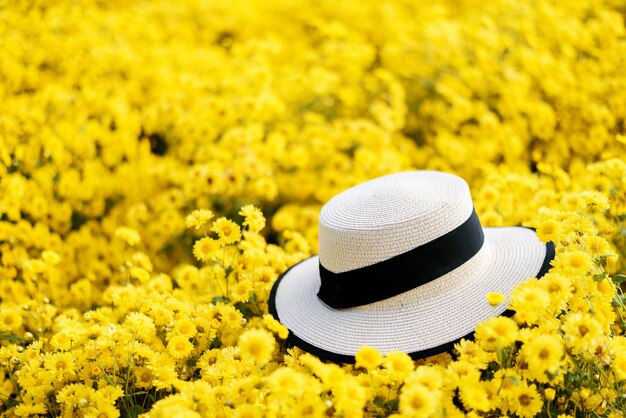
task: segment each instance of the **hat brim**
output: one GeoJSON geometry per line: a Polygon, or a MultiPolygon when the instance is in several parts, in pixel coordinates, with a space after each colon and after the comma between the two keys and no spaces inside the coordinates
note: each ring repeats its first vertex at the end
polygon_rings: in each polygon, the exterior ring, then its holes
{"type": "MultiPolygon", "coordinates": [[[[288,342],[323,359],[344,363],[354,362],[354,356],[361,346],[366,345],[377,348],[383,354],[393,351],[404,351],[416,360],[450,350],[459,339],[471,337],[477,324],[506,310],[509,294],[516,285],[531,277],[539,277],[546,273],[554,254],[554,245],[541,243],[532,229],[521,227],[484,228],[485,240],[483,247],[474,257],[458,268],[433,281],[393,297],[365,305],[344,309],[333,309],[316,297],[320,284],[318,255],[311,257],[295,265],[280,276],[274,285],[268,302],[270,313],[290,330],[288,342]],[[507,302],[495,307],[488,304],[485,295],[490,292],[500,292],[507,296],[507,302]]],[[[393,278],[380,277],[381,281],[393,278]]]]}

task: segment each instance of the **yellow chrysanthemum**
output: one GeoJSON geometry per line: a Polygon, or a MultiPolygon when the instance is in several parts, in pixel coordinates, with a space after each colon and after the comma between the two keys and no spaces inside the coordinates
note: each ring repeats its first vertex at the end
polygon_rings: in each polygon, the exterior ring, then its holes
{"type": "Polygon", "coordinates": [[[18,330],[22,326],[23,320],[21,313],[19,309],[11,308],[0,308],[0,331],[7,332],[12,332],[18,330]]]}
{"type": "Polygon", "coordinates": [[[563,344],[560,337],[553,335],[543,334],[532,339],[525,344],[523,349],[529,369],[539,376],[547,372],[552,373],[556,373],[563,354],[563,344]]]}
{"type": "Polygon", "coordinates": [[[170,339],[167,345],[167,351],[173,358],[178,359],[182,359],[188,357],[192,352],[194,348],[193,344],[189,340],[186,336],[182,335],[176,335],[170,339]]]}
{"type": "Polygon", "coordinates": [[[547,291],[550,299],[550,307],[552,312],[560,311],[565,308],[573,293],[574,288],[571,281],[567,276],[551,271],[541,278],[539,282],[540,286],[547,291]]]}
{"type": "Polygon", "coordinates": [[[127,227],[118,227],[115,231],[115,236],[119,238],[131,246],[135,246],[141,242],[141,237],[138,232],[134,229],[127,227]]]}
{"type": "Polygon", "coordinates": [[[412,372],[414,368],[414,363],[410,356],[403,352],[392,351],[387,353],[384,358],[383,363],[384,368],[394,375],[404,379],[408,374],[412,372]]]}
{"type": "Polygon", "coordinates": [[[409,385],[404,387],[399,398],[399,409],[401,413],[407,416],[422,417],[428,417],[436,411],[440,394],[438,390],[434,392],[422,385],[417,384],[415,385],[409,385]]]}
{"type": "Polygon", "coordinates": [[[511,309],[516,311],[516,320],[530,324],[536,323],[540,319],[542,314],[545,315],[547,311],[546,309],[550,304],[550,297],[546,291],[535,281],[527,282],[513,289],[511,293],[511,309]]]}
{"type": "Polygon", "coordinates": [[[179,335],[183,336],[187,338],[193,338],[197,334],[197,330],[196,326],[192,320],[188,319],[182,319],[180,320],[176,320],[174,326],[174,332],[179,335]]]}
{"type": "Polygon", "coordinates": [[[239,214],[245,217],[243,225],[248,227],[249,230],[253,232],[258,232],[262,230],[265,226],[265,218],[262,213],[261,210],[252,205],[244,205],[240,210],[239,214]]]}
{"type": "Polygon", "coordinates": [[[558,255],[554,262],[555,265],[565,274],[573,276],[585,275],[590,271],[593,266],[593,262],[590,255],[584,251],[576,250],[570,250],[558,255]]]}
{"type": "Polygon", "coordinates": [[[240,336],[237,344],[243,357],[253,359],[258,365],[262,366],[269,362],[273,354],[275,346],[275,340],[270,332],[262,329],[249,329],[240,336]]]}
{"type": "Polygon", "coordinates": [[[219,242],[226,245],[235,243],[241,239],[241,231],[239,225],[228,219],[223,217],[221,217],[214,221],[211,230],[219,235],[219,242]]]}
{"type": "Polygon", "coordinates": [[[278,367],[267,379],[268,387],[274,394],[291,395],[298,396],[303,393],[306,388],[306,382],[302,374],[288,367],[278,367]]]}
{"type": "Polygon", "coordinates": [[[493,350],[507,346],[515,341],[517,337],[518,328],[516,322],[509,318],[500,316],[502,317],[497,317],[491,318],[477,325],[475,334],[477,342],[487,350],[493,350]]]}
{"type": "Polygon", "coordinates": [[[214,217],[214,213],[210,210],[206,209],[196,209],[186,217],[185,222],[187,228],[193,228],[197,230],[201,228],[209,221],[214,217]]]}
{"type": "Polygon", "coordinates": [[[381,364],[383,359],[378,349],[366,345],[359,348],[355,356],[356,362],[356,367],[362,367],[368,370],[372,370],[377,368],[381,364]]]}
{"type": "Polygon", "coordinates": [[[208,261],[216,256],[216,252],[220,247],[219,242],[209,237],[203,237],[195,242],[193,249],[193,253],[196,258],[201,261],[208,261]]]}
{"type": "Polygon", "coordinates": [[[536,416],[541,411],[543,404],[541,397],[537,391],[534,384],[530,386],[523,383],[515,387],[515,395],[513,398],[513,409],[518,417],[523,418],[530,418],[536,416]]]}
{"type": "Polygon", "coordinates": [[[610,206],[608,198],[603,194],[595,190],[589,190],[581,192],[581,196],[585,201],[587,205],[593,206],[599,210],[603,211],[608,210],[610,206]]]}
{"type": "Polygon", "coordinates": [[[499,292],[490,292],[486,294],[486,299],[489,304],[493,306],[496,306],[504,302],[504,301],[506,297],[505,295],[499,292]]]}
{"type": "Polygon", "coordinates": [[[241,279],[231,287],[230,294],[233,301],[238,302],[246,302],[250,300],[251,294],[253,290],[253,285],[251,281],[247,279],[241,279]]]}
{"type": "Polygon", "coordinates": [[[268,329],[274,333],[281,339],[286,339],[289,333],[288,329],[278,321],[270,314],[263,315],[263,322],[268,329]]]}
{"type": "Polygon", "coordinates": [[[553,219],[547,219],[542,221],[540,225],[536,228],[537,235],[542,242],[556,241],[561,233],[560,224],[557,220],[553,219]]]}
{"type": "Polygon", "coordinates": [[[565,345],[574,349],[578,353],[594,351],[601,341],[602,335],[602,327],[594,317],[589,314],[585,314],[578,312],[569,314],[563,325],[565,345]]]}
{"type": "Polygon", "coordinates": [[[153,375],[151,370],[146,367],[139,367],[134,370],[135,382],[135,386],[139,388],[149,388],[153,379],[153,375]]]}
{"type": "Polygon", "coordinates": [[[488,393],[482,385],[478,384],[474,385],[467,384],[461,386],[459,392],[461,401],[466,408],[470,410],[482,411],[484,412],[489,410],[491,406],[489,400],[488,393]]]}

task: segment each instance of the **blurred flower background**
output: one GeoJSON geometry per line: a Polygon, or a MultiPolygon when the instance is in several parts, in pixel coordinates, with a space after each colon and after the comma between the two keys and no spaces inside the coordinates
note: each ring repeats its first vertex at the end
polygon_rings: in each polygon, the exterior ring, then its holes
{"type": "Polygon", "coordinates": [[[621,0],[547,0],[319,1],[0,0],[0,411],[4,416],[157,417],[221,417],[500,416],[623,416],[626,405],[626,298],[623,293],[626,245],[626,6],[621,0]],[[339,191],[379,175],[411,169],[434,169],[458,174],[469,182],[479,218],[485,226],[524,224],[536,228],[541,240],[555,242],[558,255],[548,276],[529,280],[509,297],[486,295],[492,304],[507,303],[516,313],[513,318],[493,318],[478,326],[475,341],[462,341],[453,352],[414,362],[404,352],[384,355],[364,346],[353,365],[329,365],[309,354],[285,347],[286,329],[266,313],[268,292],[281,271],[317,251],[317,214],[322,204],[339,191]]]}

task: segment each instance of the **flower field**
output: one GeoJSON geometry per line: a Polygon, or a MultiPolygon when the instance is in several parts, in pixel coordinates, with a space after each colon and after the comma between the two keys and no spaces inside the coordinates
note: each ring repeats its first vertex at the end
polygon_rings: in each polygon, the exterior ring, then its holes
{"type": "Polygon", "coordinates": [[[427,2],[403,0],[273,0],[0,0],[0,415],[10,417],[336,417],[622,417],[626,408],[626,149],[626,4],[619,0],[435,0],[427,2]],[[371,178],[418,168],[458,174],[469,183],[475,208],[483,226],[521,225],[535,227],[541,240],[554,242],[557,254],[547,275],[525,281],[509,296],[485,294],[491,304],[507,303],[515,315],[492,318],[477,326],[474,340],[462,340],[451,352],[415,361],[401,351],[382,354],[367,345],[357,353],[355,364],[336,365],[285,344],[288,331],[268,313],[267,301],[274,281],[291,266],[317,252],[317,216],[322,205],[338,192],[371,178]]]}

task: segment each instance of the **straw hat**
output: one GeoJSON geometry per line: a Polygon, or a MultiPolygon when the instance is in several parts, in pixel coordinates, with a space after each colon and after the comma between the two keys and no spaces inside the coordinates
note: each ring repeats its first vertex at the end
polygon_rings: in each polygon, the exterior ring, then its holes
{"type": "Polygon", "coordinates": [[[353,362],[356,351],[363,345],[375,347],[383,354],[392,351],[408,352],[413,358],[421,358],[448,350],[461,338],[471,338],[476,324],[506,310],[506,302],[495,308],[488,304],[485,297],[488,292],[500,292],[508,296],[514,287],[525,279],[544,275],[554,254],[554,245],[541,243],[532,229],[521,227],[483,228],[475,212],[467,183],[455,175],[432,171],[414,171],[388,175],[365,182],[338,194],[322,207],[319,217],[319,254],[294,265],[277,280],[270,295],[269,311],[290,330],[288,341],[322,358],[338,362],[353,362]]]}

